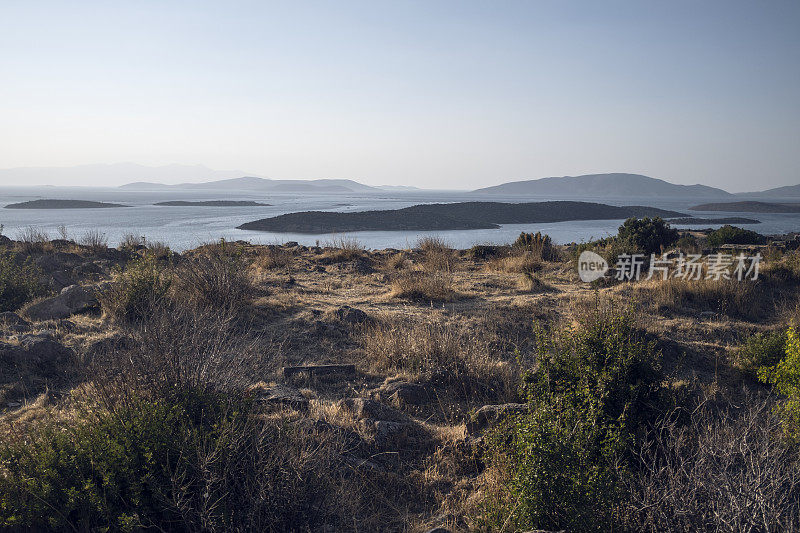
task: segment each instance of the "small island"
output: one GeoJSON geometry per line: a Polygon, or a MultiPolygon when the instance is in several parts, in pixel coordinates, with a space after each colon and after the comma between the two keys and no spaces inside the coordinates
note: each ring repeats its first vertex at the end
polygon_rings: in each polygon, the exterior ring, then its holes
{"type": "Polygon", "coordinates": [[[429,204],[417,205],[401,209],[354,212],[333,212],[311,211],[291,213],[259,220],[239,225],[238,229],[275,232],[288,232],[314,234],[359,231],[433,231],[487,229],[497,229],[503,224],[543,223],[582,220],[609,220],[633,217],[658,216],[663,218],[686,216],[682,213],[644,206],[613,206],[596,203],[568,201],[552,201],[528,203],[470,202],[444,204],[429,204]]]}
{"type": "Polygon", "coordinates": [[[742,201],[738,202],[716,203],[709,203],[697,205],[689,208],[688,210],[697,211],[745,212],[756,213],[800,213],[800,204],[787,204],[766,202],[754,201],[742,201]]]}
{"type": "Polygon", "coordinates": [[[166,201],[152,204],[156,206],[190,206],[213,207],[245,207],[270,206],[270,204],[263,203],[252,201],[240,201],[218,200],[213,200],[211,201],[166,201]]]}
{"type": "Polygon", "coordinates": [[[758,220],[741,217],[706,218],[684,217],[680,218],[667,219],[667,222],[674,225],[685,225],[708,224],[757,224],[762,223],[758,220]]]}
{"type": "Polygon", "coordinates": [[[89,209],[108,208],[131,207],[126,205],[113,203],[79,200],[45,199],[41,199],[5,205],[5,208],[10,209],[89,209]]]}

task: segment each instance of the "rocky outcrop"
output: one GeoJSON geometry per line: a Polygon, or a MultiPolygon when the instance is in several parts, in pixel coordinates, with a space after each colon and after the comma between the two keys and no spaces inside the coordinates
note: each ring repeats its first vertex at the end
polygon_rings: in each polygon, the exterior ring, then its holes
{"type": "Polygon", "coordinates": [[[59,295],[39,301],[30,305],[23,311],[31,320],[56,320],[66,318],[73,314],[83,311],[98,304],[98,295],[109,286],[108,282],[95,285],[87,286],[73,285],[63,288],[59,295]]]}
{"type": "Polygon", "coordinates": [[[70,359],[74,354],[73,350],[65,346],[56,340],[52,333],[48,332],[33,334],[25,334],[13,337],[17,344],[0,342],[0,360],[16,365],[26,364],[44,365],[70,359]]]}

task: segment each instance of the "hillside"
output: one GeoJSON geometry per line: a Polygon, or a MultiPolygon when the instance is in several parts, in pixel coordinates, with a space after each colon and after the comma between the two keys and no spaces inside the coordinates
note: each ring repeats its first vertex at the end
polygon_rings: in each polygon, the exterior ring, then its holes
{"type": "Polygon", "coordinates": [[[697,205],[689,208],[689,210],[696,211],[742,212],[763,213],[800,213],[800,204],[787,204],[752,201],[741,201],[739,202],[715,203],[709,203],[697,205]]]}
{"type": "Polygon", "coordinates": [[[610,173],[608,174],[595,174],[576,176],[552,177],[511,182],[495,186],[478,189],[472,192],[476,194],[521,195],[557,197],[606,197],[611,198],[662,197],[683,198],[716,197],[721,198],[734,196],[724,190],[702,185],[679,185],[642,175],[622,173],[610,173]]]}
{"type": "Polygon", "coordinates": [[[448,204],[424,204],[401,209],[342,213],[313,211],[292,213],[241,224],[238,229],[281,232],[314,233],[331,233],[355,231],[389,231],[483,229],[497,228],[499,224],[541,223],[580,220],[623,219],[634,216],[679,217],[681,213],[643,206],[631,206],[619,207],[595,203],[565,202],[515,203],[481,202],[468,202],[448,204]]]}
{"type": "Polygon", "coordinates": [[[45,199],[35,200],[5,205],[5,208],[10,209],[86,209],[107,208],[130,207],[122,204],[80,200],[45,199]]]}
{"type": "Polygon", "coordinates": [[[796,185],[785,186],[759,191],[736,194],[737,196],[748,197],[753,197],[774,199],[785,198],[800,198],[800,184],[796,185]]]}

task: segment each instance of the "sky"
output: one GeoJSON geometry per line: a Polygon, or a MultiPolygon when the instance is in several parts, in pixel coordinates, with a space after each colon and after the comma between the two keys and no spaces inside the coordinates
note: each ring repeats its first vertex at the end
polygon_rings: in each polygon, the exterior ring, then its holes
{"type": "Polygon", "coordinates": [[[614,1],[335,1],[89,1],[0,0],[0,168],[130,162],[148,165],[195,164],[221,170],[236,169],[274,179],[349,178],[366,183],[466,189],[523,179],[602,172],[633,172],[684,184],[703,183],[736,192],[800,183],[800,1],[614,1]]]}

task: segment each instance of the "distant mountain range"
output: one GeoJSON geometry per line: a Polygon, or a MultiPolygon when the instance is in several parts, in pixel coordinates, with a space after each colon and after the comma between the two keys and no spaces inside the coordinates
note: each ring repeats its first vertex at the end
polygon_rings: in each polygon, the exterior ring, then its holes
{"type": "Polygon", "coordinates": [[[277,180],[249,176],[243,177],[197,183],[186,183],[171,185],[149,182],[136,182],[123,185],[119,188],[134,190],[206,190],[239,191],[290,192],[346,193],[359,192],[378,192],[382,189],[365,185],[349,179],[286,180],[277,180]]]}
{"type": "MultiPolygon", "coordinates": [[[[237,170],[227,171],[213,170],[200,165],[182,165],[148,166],[131,163],[84,165],[72,167],[28,167],[0,169],[0,185],[46,185],[73,186],[77,183],[104,183],[109,184],[131,182],[119,188],[130,190],[179,190],[253,191],[281,193],[347,193],[410,192],[422,190],[415,187],[396,185],[369,186],[350,179],[319,179],[309,180],[267,179],[237,170]]],[[[521,196],[553,198],[656,198],[734,200],[740,198],[800,198],[800,185],[785,186],[761,191],[732,194],[722,189],[699,184],[681,185],[639,174],[623,173],[608,173],[573,176],[551,177],[510,182],[471,191],[474,195],[521,196]]]]}
{"type": "Polygon", "coordinates": [[[633,197],[715,198],[735,197],[731,193],[717,188],[701,185],[679,185],[643,175],[620,173],[554,177],[511,182],[491,187],[477,189],[472,193],[481,194],[541,196],[546,197],[613,197],[618,198],[633,197]]]}

